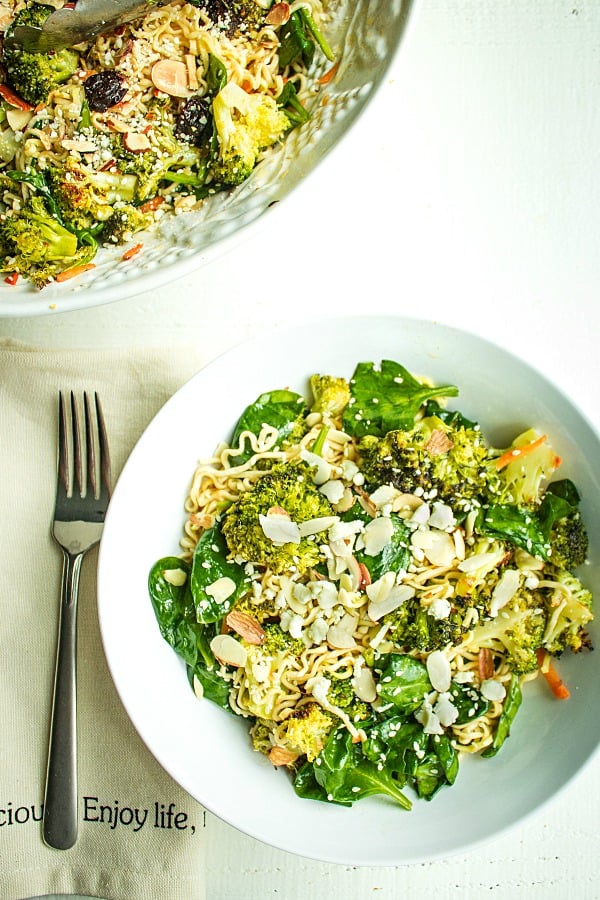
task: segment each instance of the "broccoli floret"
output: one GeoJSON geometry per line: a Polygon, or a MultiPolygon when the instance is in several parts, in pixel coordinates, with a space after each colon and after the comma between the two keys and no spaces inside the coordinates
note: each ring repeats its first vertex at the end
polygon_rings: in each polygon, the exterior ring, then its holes
{"type": "Polygon", "coordinates": [[[282,652],[290,653],[295,656],[299,655],[307,648],[301,639],[294,638],[288,633],[284,631],[278,623],[272,622],[264,625],[265,638],[261,646],[264,652],[268,654],[274,654],[282,652]]]}
{"type": "Polygon", "coordinates": [[[330,679],[331,683],[327,694],[327,698],[331,705],[343,709],[353,722],[364,720],[370,716],[372,711],[369,705],[365,702],[360,700],[355,693],[351,677],[343,677],[332,675],[330,679]]]}
{"type": "Polygon", "coordinates": [[[23,99],[34,106],[47,103],[51,91],[58,85],[68,80],[79,69],[79,56],[74,50],[66,49],[47,53],[41,52],[29,52],[9,42],[16,26],[26,26],[41,27],[49,15],[54,11],[53,7],[36,3],[29,3],[17,15],[7,30],[2,53],[2,59],[6,72],[8,83],[23,99]]]}
{"type": "Polygon", "coordinates": [[[483,496],[496,491],[500,479],[489,462],[488,451],[477,427],[452,426],[436,416],[422,418],[411,431],[390,431],[382,439],[367,434],[359,443],[360,465],[369,490],[384,484],[391,484],[404,493],[416,493],[434,497],[449,504],[457,514],[470,508],[474,500],[478,504],[483,496]]]}
{"type": "Polygon", "coordinates": [[[335,418],[340,415],[348,404],[350,397],[350,387],[345,378],[315,374],[310,377],[310,385],[313,395],[312,412],[319,412],[335,418]]]}
{"type": "Polygon", "coordinates": [[[151,216],[144,213],[138,208],[130,204],[124,204],[115,208],[105,223],[102,232],[102,242],[110,244],[121,244],[127,242],[134,234],[147,228],[151,222],[151,216]]]}
{"type": "Polygon", "coordinates": [[[299,541],[281,542],[268,537],[262,527],[268,525],[269,513],[272,509],[285,511],[292,522],[299,524],[308,520],[332,515],[332,507],[313,482],[311,466],[301,460],[275,465],[267,472],[226,511],[223,522],[222,531],[230,551],[234,556],[279,573],[295,568],[300,572],[304,572],[319,561],[319,550],[320,536],[301,537],[299,541]]]}
{"type": "Polygon", "coordinates": [[[517,437],[512,443],[496,460],[495,466],[498,471],[500,479],[500,495],[502,500],[519,506],[538,505],[543,482],[548,479],[560,464],[560,459],[548,443],[544,435],[540,435],[533,429],[529,429],[517,437]]]}
{"type": "Polygon", "coordinates": [[[281,743],[300,756],[305,756],[309,762],[314,760],[322,750],[329,735],[338,720],[322,709],[317,702],[309,702],[293,713],[285,722],[278,732],[278,738],[281,743]]]}
{"type": "Polygon", "coordinates": [[[536,605],[537,597],[528,602],[517,597],[511,604],[503,607],[497,616],[482,622],[474,628],[472,638],[473,645],[495,651],[505,656],[509,667],[514,673],[520,675],[535,671],[538,665],[536,652],[543,644],[546,621],[546,614],[542,603],[536,605]]]}
{"type": "Polygon", "coordinates": [[[451,610],[449,617],[437,619],[428,613],[426,608],[422,607],[418,598],[414,598],[402,604],[396,611],[386,615],[383,619],[384,623],[390,626],[388,636],[398,647],[407,650],[417,650],[421,652],[429,652],[460,643],[466,631],[462,624],[463,614],[458,610],[451,610]]]}
{"type": "Polygon", "coordinates": [[[93,228],[98,222],[105,222],[112,216],[114,203],[129,203],[135,199],[137,181],[135,176],[105,171],[94,172],[74,160],[70,159],[62,166],[51,166],[45,173],[53,197],[57,204],[63,220],[75,229],[82,230],[93,228]]]}
{"type": "Polygon", "coordinates": [[[233,186],[242,183],[251,173],[256,165],[260,153],[281,140],[290,127],[290,121],[272,96],[260,94],[249,94],[232,81],[219,91],[214,100],[212,108],[217,140],[217,150],[211,163],[212,176],[216,183],[233,186]]]}
{"type": "Polygon", "coordinates": [[[553,527],[550,536],[550,559],[553,565],[561,569],[572,570],[584,564],[587,558],[588,550],[588,536],[579,511],[577,511],[559,520],[553,527]]]}
{"type": "Polygon", "coordinates": [[[155,196],[164,181],[187,187],[191,192],[202,189],[206,176],[206,168],[207,152],[186,141],[179,141],[175,135],[174,127],[166,118],[165,112],[160,105],[154,104],[147,117],[149,126],[145,132],[148,143],[148,149],[140,152],[131,152],[126,148],[125,138],[121,138],[122,143],[115,151],[116,165],[120,173],[137,179],[135,189],[135,200],[141,203],[155,196]]]}
{"type": "Polygon", "coordinates": [[[87,245],[79,246],[77,236],[59,223],[56,219],[49,215],[41,198],[33,196],[20,211],[7,213],[0,221],[0,243],[4,257],[2,271],[18,272],[30,278],[38,287],[42,287],[59,273],[68,268],[88,262],[92,259],[96,251],[96,245],[87,245]]]}
{"type": "Polygon", "coordinates": [[[545,573],[545,578],[555,580],[560,587],[553,589],[547,603],[547,623],[543,636],[543,645],[552,655],[558,655],[567,649],[577,652],[590,646],[586,628],[593,619],[592,594],[575,575],[565,570],[553,570],[550,566],[545,573]]]}

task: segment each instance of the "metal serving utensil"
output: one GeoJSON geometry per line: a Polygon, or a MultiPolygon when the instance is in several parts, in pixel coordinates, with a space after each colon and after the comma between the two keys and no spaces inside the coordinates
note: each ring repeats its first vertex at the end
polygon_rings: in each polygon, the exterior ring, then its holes
{"type": "Polygon", "coordinates": [[[20,25],[16,26],[5,39],[7,44],[32,52],[44,52],[63,49],[91,39],[122,24],[126,23],[146,13],[153,7],[164,5],[167,0],[77,0],[74,6],[66,6],[51,13],[40,28],[20,25]]]}

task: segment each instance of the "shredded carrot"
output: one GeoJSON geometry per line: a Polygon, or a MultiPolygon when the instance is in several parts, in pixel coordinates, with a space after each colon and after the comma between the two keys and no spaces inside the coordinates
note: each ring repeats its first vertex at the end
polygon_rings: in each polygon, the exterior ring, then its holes
{"type": "Polygon", "coordinates": [[[19,276],[19,272],[14,272],[5,277],[4,281],[9,285],[13,286],[18,282],[19,276]]]}
{"type": "Polygon", "coordinates": [[[540,671],[546,680],[554,696],[558,699],[568,699],[570,696],[570,691],[561,679],[552,663],[550,657],[544,649],[540,648],[536,652],[538,664],[540,671]]]}
{"type": "Polygon", "coordinates": [[[521,447],[514,447],[508,450],[495,460],[496,469],[500,470],[515,460],[524,458],[544,443],[547,439],[547,435],[541,435],[540,437],[529,443],[521,447]]]}
{"type": "Polygon", "coordinates": [[[143,243],[138,243],[130,248],[122,254],[122,260],[125,261],[129,260],[136,255],[141,251],[143,247],[143,243]]]}
{"type": "Polygon", "coordinates": [[[10,105],[15,108],[27,111],[30,111],[34,109],[33,105],[29,103],[22,98],[6,84],[0,84],[0,96],[10,105]]]}
{"type": "Polygon", "coordinates": [[[55,281],[60,283],[78,276],[91,269],[95,268],[95,264],[89,263],[67,269],[55,276],[55,281]]]}
{"type": "Polygon", "coordinates": [[[164,198],[160,196],[156,196],[147,201],[140,205],[139,209],[144,213],[155,211],[164,201],[164,198]]]}
{"type": "Polygon", "coordinates": [[[333,79],[337,72],[339,68],[340,62],[338,61],[326,72],[319,78],[317,79],[317,83],[321,85],[327,84],[333,79]]]}

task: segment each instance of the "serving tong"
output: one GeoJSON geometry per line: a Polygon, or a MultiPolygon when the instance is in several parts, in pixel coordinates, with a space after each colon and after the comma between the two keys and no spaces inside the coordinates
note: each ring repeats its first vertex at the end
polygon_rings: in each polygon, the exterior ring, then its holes
{"type": "Polygon", "coordinates": [[[16,25],[5,38],[5,44],[31,52],[46,52],[58,50],[85,42],[145,14],[153,7],[164,5],[168,0],[78,0],[73,4],[66,5],[50,14],[41,27],[16,25]]]}

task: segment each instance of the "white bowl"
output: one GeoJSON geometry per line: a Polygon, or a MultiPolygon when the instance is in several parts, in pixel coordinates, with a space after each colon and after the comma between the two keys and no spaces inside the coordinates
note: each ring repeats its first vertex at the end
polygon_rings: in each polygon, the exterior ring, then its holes
{"type": "MultiPolygon", "coordinates": [[[[250,224],[258,221],[272,203],[283,200],[343,138],[376,90],[391,63],[408,21],[413,0],[339,0],[329,35],[331,46],[344,48],[336,77],[321,89],[311,120],[304,127],[294,130],[281,146],[260,163],[247,181],[231,192],[217,195],[206,202],[201,210],[176,217],[166,217],[154,230],[139,236],[144,245],[142,253],[122,264],[123,248],[104,248],[97,255],[94,268],[79,278],[46,286],[41,292],[21,278],[16,286],[7,286],[0,278],[0,317],[43,315],[101,305],[159,287],[198,268],[225,251],[230,251],[250,224]]],[[[315,78],[330,65],[324,60],[315,70],[315,78]]]]}
{"type": "Polygon", "coordinates": [[[148,569],[159,557],[176,553],[184,519],[183,504],[198,457],[209,455],[220,440],[228,437],[241,410],[263,391],[285,386],[305,391],[307,376],[316,371],[350,377],[356,362],[395,359],[414,373],[459,386],[460,394],[454,405],[479,423],[492,444],[500,446],[529,424],[548,434],[563,463],[560,474],[573,479],[582,493],[582,509],[591,537],[591,561],[585,572],[585,583],[600,594],[600,572],[596,538],[600,532],[600,439],[561,391],[517,357],[478,337],[441,325],[407,318],[358,318],[327,320],[274,331],[232,350],[202,370],[164,405],[133,451],[113,493],[100,550],[98,593],[100,623],[107,658],[118,692],[137,730],[157,759],[181,786],[213,813],[242,831],[276,847],[308,857],[350,865],[385,866],[427,860],[464,850],[491,838],[528,816],[568,784],[595,752],[600,739],[600,720],[596,709],[600,683],[600,661],[594,652],[562,657],[560,669],[572,692],[569,701],[555,701],[541,679],[525,687],[523,704],[506,745],[494,759],[464,758],[456,785],[442,790],[431,802],[416,800],[408,813],[378,797],[362,800],[350,809],[297,798],[287,775],[250,748],[246,724],[206,701],[199,702],[189,687],[183,664],[160,636],[147,591],[148,569]]]}

